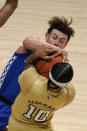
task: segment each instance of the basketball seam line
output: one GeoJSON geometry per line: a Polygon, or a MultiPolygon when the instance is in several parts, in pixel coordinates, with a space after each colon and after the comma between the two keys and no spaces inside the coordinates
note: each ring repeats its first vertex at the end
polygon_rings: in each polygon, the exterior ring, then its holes
{"type": "MultiPolygon", "coordinates": [[[[42,65],[41,66],[39,70],[40,71],[41,69],[46,63],[45,63],[42,65]]],[[[43,73],[43,72],[39,72],[42,73],[43,73]]]]}

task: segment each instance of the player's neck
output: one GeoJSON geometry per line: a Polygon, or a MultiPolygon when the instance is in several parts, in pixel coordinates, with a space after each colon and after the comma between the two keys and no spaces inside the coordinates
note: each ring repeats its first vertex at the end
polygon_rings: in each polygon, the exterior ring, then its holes
{"type": "Polygon", "coordinates": [[[52,82],[49,80],[48,81],[48,90],[49,90],[53,92],[58,93],[62,88],[56,85],[52,82]]]}

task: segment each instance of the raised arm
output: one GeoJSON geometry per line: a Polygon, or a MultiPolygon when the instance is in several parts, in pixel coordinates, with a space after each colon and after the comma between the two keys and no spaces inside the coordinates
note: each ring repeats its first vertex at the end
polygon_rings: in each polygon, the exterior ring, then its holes
{"type": "Polygon", "coordinates": [[[42,58],[44,59],[48,59],[47,60],[57,56],[60,55],[64,56],[63,57],[63,60],[66,61],[67,61],[68,54],[66,50],[65,52],[65,50],[60,48],[48,43],[36,38],[32,37],[28,37],[23,41],[23,45],[25,49],[25,50],[29,51],[27,50],[31,50],[35,52],[37,50],[41,48],[44,48],[44,53],[42,58]]]}
{"type": "Polygon", "coordinates": [[[6,0],[5,4],[4,5],[0,10],[0,27],[3,26],[8,19],[12,14],[17,7],[18,5],[18,0],[6,0]]]}

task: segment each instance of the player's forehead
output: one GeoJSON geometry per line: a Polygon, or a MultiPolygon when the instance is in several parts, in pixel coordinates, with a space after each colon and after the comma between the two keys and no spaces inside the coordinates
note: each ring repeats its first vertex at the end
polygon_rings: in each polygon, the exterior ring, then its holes
{"type": "Polygon", "coordinates": [[[53,29],[50,34],[51,35],[55,35],[53,36],[57,37],[64,39],[67,39],[69,37],[67,35],[60,31],[56,29],[53,29]]]}

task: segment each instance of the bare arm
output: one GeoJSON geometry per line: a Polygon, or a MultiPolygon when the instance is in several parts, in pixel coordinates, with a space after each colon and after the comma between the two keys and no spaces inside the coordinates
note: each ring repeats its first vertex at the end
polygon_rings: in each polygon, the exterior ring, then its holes
{"type": "Polygon", "coordinates": [[[59,55],[62,55],[63,56],[63,60],[66,61],[67,61],[67,58],[68,54],[66,50],[65,52],[65,50],[55,46],[46,42],[44,42],[39,39],[32,37],[28,37],[23,41],[23,45],[25,49],[25,50],[29,50],[36,51],[38,49],[42,48],[44,45],[45,54],[44,52],[43,59],[49,59],[55,57],[59,55]]]}
{"type": "Polygon", "coordinates": [[[37,53],[34,53],[30,55],[27,59],[25,63],[25,69],[29,68],[29,67],[34,65],[34,64],[38,58],[39,57],[35,54],[37,53]]]}
{"type": "Polygon", "coordinates": [[[43,45],[45,45],[45,47],[52,49],[59,50],[57,49],[61,49],[60,48],[48,43],[34,37],[27,37],[23,42],[24,48],[28,50],[28,49],[34,51],[35,51],[43,45]]]}
{"type": "Polygon", "coordinates": [[[18,5],[18,0],[6,0],[6,3],[4,5],[0,10],[0,27],[4,25],[4,24],[12,14],[17,7],[18,5]]]}
{"type": "Polygon", "coordinates": [[[34,53],[31,54],[26,60],[25,65],[25,69],[29,68],[30,66],[35,64],[36,61],[40,58],[44,59],[43,58],[46,60],[51,60],[53,58],[48,56],[47,57],[47,52],[49,54],[50,53],[50,49],[48,49],[47,46],[46,48],[44,44],[36,50],[35,49],[34,53]]]}

